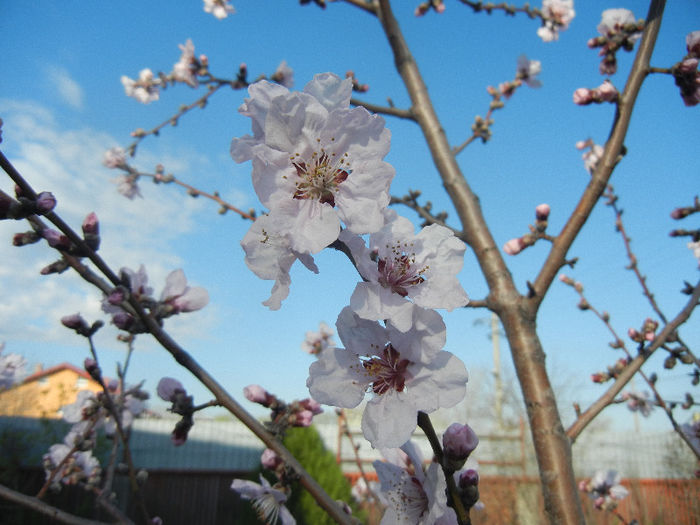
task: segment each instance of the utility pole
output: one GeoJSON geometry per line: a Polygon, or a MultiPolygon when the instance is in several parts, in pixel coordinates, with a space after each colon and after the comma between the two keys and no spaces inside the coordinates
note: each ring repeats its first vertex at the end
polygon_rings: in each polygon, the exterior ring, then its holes
{"type": "Polygon", "coordinates": [[[499,429],[503,429],[503,400],[504,396],[501,373],[500,357],[499,320],[496,314],[492,311],[491,316],[491,334],[493,353],[493,369],[492,371],[494,379],[495,397],[495,410],[497,422],[499,429]]]}

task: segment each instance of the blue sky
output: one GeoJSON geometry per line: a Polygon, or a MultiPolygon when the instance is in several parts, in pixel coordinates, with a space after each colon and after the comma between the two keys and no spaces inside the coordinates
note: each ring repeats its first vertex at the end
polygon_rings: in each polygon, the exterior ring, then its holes
{"type": "MultiPolygon", "coordinates": [[[[0,86],[0,117],[4,119],[2,149],[38,189],[53,191],[60,201],[57,210],[76,226],[93,209],[101,219],[104,258],[114,267],[146,265],[157,294],[168,272],[181,266],[192,283],[208,288],[212,302],[204,311],[167,320],[166,328],[237,397],[246,384],[259,383],[290,400],[308,395],[304,385],[311,358],[298,349],[306,330],[315,330],[322,319],[332,325],[357,283],[357,274],[339,253],[323,253],[316,258],[321,271],[318,277],[301,268],[293,270],[291,294],[278,313],[263,308],[272,283],[258,280],[245,266],[239,243],[249,225],[233,215],[217,216],[215,204],[189,198],[176,188],[142,183],[144,198],[129,201],[117,194],[111,180],[116,174],[101,166],[102,153],[111,146],[128,145],[132,129],[158,124],[202,94],[182,85],[165,91],[158,102],[145,106],[124,95],[120,75],[135,78],[143,67],[168,73],[181,54],[177,46],[191,37],[197,54],[207,53],[213,74],[231,78],[245,61],[251,77],[272,73],[283,59],[294,69],[296,90],[318,73],[354,71],[361,82],[371,84],[365,100],[383,105],[389,96],[398,108],[409,103],[377,20],[344,2],[325,9],[267,0],[235,2],[237,13],[221,22],[203,11],[200,2],[133,1],[112,2],[5,2],[0,19],[0,43],[5,51],[0,86]]],[[[597,87],[604,79],[598,72],[599,56],[585,46],[606,7],[627,7],[643,19],[640,2],[578,2],[576,18],[556,43],[543,43],[536,34],[538,24],[524,16],[478,15],[449,0],[445,14],[414,18],[414,2],[396,2],[395,12],[409,41],[450,141],[456,145],[468,137],[475,114],[485,115],[490,100],[484,88],[511,79],[520,53],[542,62],[542,89],[521,88],[496,116],[490,144],[473,143],[458,158],[499,244],[526,232],[536,205],[547,201],[552,207],[549,232],[557,233],[589,179],[574,144],[589,137],[603,144],[615,111],[612,105],[577,107],[570,100],[576,87],[597,87]]],[[[671,317],[683,306],[682,280],[697,280],[697,262],[682,240],[668,238],[668,232],[679,225],[668,217],[674,207],[691,204],[700,180],[698,108],[685,108],[670,76],[655,75],[644,84],[626,143],[628,152],[613,176],[635,251],[663,310],[671,317]]],[[[79,338],[59,325],[60,316],[80,311],[90,320],[100,318],[98,293],[70,274],[42,278],[37,271],[54,259],[42,244],[19,249],[6,245],[0,265],[0,340],[33,363],[82,362],[88,350],[79,338]]],[[[250,121],[236,112],[246,92],[221,90],[206,110],[189,113],[178,125],[142,142],[134,164],[149,171],[159,162],[184,181],[220,195],[243,208],[259,208],[252,190],[249,164],[236,165],[228,154],[231,138],[250,132],[250,121]]],[[[602,391],[587,378],[622,355],[608,348],[609,337],[601,323],[576,309],[577,298],[571,289],[557,283],[544,303],[538,326],[555,384],[568,384],[570,398],[585,407],[602,391]]],[[[624,247],[614,228],[612,211],[600,204],[569,254],[581,259],[570,275],[584,283],[589,301],[608,312],[621,335],[652,314],[632,274],[625,270],[624,247]]],[[[451,211],[416,125],[387,118],[393,146],[387,159],[397,170],[391,193],[399,196],[418,188],[437,210],[451,211]]],[[[466,309],[446,315],[449,350],[458,355],[473,374],[482,374],[490,368],[491,352],[485,329],[472,324],[487,311],[466,309]]],[[[667,68],[685,55],[685,34],[700,28],[700,4],[692,0],[669,1],[652,65],[667,68]]],[[[130,377],[154,391],[160,376],[180,377],[201,402],[209,398],[166,354],[144,336],[139,340],[130,377]]],[[[549,248],[540,244],[507,261],[521,290],[534,277],[549,248]]],[[[487,288],[468,249],[461,279],[471,297],[483,298],[487,288]]],[[[97,337],[107,375],[124,353],[107,328],[97,337]]],[[[659,388],[678,397],[686,389],[685,368],[660,374],[659,388]]],[[[621,91],[633,54],[619,53],[619,71],[611,80],[621,91]]],[[[681,333],[690,345],[700,342],[700,326],[694,318],[681,333]]],[[[0,236],[7,241],[24,226],[0,222],[0,236]]],[[[666,428],[663,418],[655,417],[644,428],[666,428]]],[[[658,358],[645,369],[660,369],[658,358]]],[[[11,191],[7,178],[0,188],[11,191]]]]}

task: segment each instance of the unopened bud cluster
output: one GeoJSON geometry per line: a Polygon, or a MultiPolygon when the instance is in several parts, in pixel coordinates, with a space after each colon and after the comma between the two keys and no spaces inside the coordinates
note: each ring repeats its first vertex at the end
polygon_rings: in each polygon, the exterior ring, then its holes
{"type": "Polygon", "coordinates": [[[186,442],[189,432],[194,424],[193,415],[195,408],[193,400],[193,396],[188,396],[184,386],[178,380],[168,377],[164,377],[159,382],[157,388],[157,393],[160,398],[171,403],[171,407],[167,410],[183,417],[176,423],[173,431],[171,434],[171,441],[176,446],[181,446],[186,442]]]}
{"type": "Polygon", "coordinates": [[[310,398],[306,398],[301,400],[296,400],[288,404],[267,391],[259,385],[249,385],[243,389],[244,396],[250,401],[257,403],[271,410],[270,422],[266,423],[269,429],[274,433],[282,436],[288,427],[306,427],[311,425],[313,417],[319,414],[323,411],[320,404],[310,398]]]}
{"type": "MultiPolygon", "coordinates": [[[[50,246],[58,250],[74,257],[86,257],[98,250],[100,245],[99,222],[96,213],[92,212],[85,217],[82,225],[83,237],[83,244],[75,244],[67,235],[47,227],[40,232],[40,237],[45,239],[50,246]]],[[[16,234],[13,239],[14,246],[21,246],[34,242],[35,235],[39,235],[38,233],[27,232],[16,234]]],[[[42,269],[41,273],[45,275],[52,273],[60,273],[67,268],[67,263],[62,259],[60,259],[42,269]]]]}
{"type": "Polygon", "coordinates": [[[16,199],[0,190],[0,220],[18,220],[25,219],[32,215],[44,215],[53,210],[56,205],[56,200],[52,193],[48,192],[41,192],[33,198],[27,195],[17,186],[15,189],[16,199]]]}
{"type": "Polygon", "coordinates": [[[578,88],[573,95],[573,100],[576,105],[587,105],[593,103],[618,102],[619,93],[613,84],[609,80],[605,80],[599,87],[594,89],[582,88],[578,88]]]}
{"type": "Polygon", "coordinates": [[[415,16],[418,17],[424,16],[429,10],[434,9],[437,13],[442,14],[445,10],[445,6],[442,0],[428,0],[421,3],[415,8],[414,13],[415,16]]]}
{"type": "Polygon", "coordinates": [[[617,378],[624,370],[627,366],[629,364],[630,360],[626,358],[621,358],[616,361],[614,365],[608,366],[606,372],[597,372],[591,375],[591,380],[595,383],[603,383],[608,381],[608,380],[617,378]]]}
{"type": "Polygon", "coordinates": [[[99,320],[95,321],[92,325],[88,325],[87,323],[80,314],[76,313],[71,315],[65,316],[61,318],[61,323],[66,327],[73,330],[78,334],[88,338],[95,334],[104,324],[103,322],[99,320]]]}
{"type": "Polygon", "coordinates": [[[671,69],[676,85],[679,87],[681,96],[686,106],[694,106],[700,103],[700,71],[698,71],[698,64],[700,60],[700,30],[689,33],[686,37],[686,45],[688,53],[681,62],[674,65],[671,69]]]}
{"type": "Polygon", "coordinates": [[[640,330],[637,330],[632,328],[628,329],[628,336],[635,342],[642,344],[645,342],[650,342],[654,340],[656,336],[655,333],[659,325],[657,321],[652,320],[651,318],[647,318],[644,322],[640,330]]]}
{"type": "Polygon", "coordinates": [[[601,36],[589,39],[587,46],[592,49],[600,48],[599,55],[603,57],[600,66],[600,74],[611,75],[617,71],[617,63],[616,52],[621,49],[629,52],[633,50],[634,44],[641,36],[644,26],[644,20],[636,20],[632,12],[626,9],[606,9],[602,14],[602,19],[597,28],[601,36]]]}
{"type": "Polygon", "coordinates": [[[535,208],[535,225],[530,227],[531,232],[518,238],[511,239],[504,244],[503,249],[506,254],[511,255],[516,255],[528,247],[534,245],[537,240],[546,236],[545,232],[548,225],[548,219],[551,209],[548,204],[544,203],[539,205],[535,208]]]}

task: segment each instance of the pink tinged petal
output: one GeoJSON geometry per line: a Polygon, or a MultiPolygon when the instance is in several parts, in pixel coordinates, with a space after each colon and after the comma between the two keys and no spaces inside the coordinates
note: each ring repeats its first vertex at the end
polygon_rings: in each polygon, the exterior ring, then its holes
{"type": "Polygon", "coordinates": [[[328,204],[323,204],[316,200],[304,199],[288,199],[277,204],[274,210],[275,216],[279,217],[283,223],[280,232],[288,237],[292,249],[298,252],[316,254],[328,246],[336,240],[340,232],[340,221],[333,207],[328,204]]]}
{"type": "Polygon", "coordinates": [[[361,318],[377,321],[387,319],[391,319],[393,326],[402,331],[410,330],[412,320],[413,306],[411,302],[377,283],[363,282],[358,283],[350,299],[350,306],[361,318]]]}
{"type": "Polygon", "coordinates": [[[617,484],[609,488],[610,495],[613,499],[620,500],[624,499],[629,493],[627,489],[623,485],[617,484]]]}
{"type": "Polygon", "coordinates": [[[387,321],[387,329],[388,337],[394,347],[400,350],[403,357],[413,362],[419,362],[429,364],[445,345],[446,339],[446,327],[442,317],[438,312],[412,305],[412,313],[411,328],[407,332],[396,329],[392,321],[387,321]]]}
{"type": "Polygon", "coordinates": [[[347,350],[336,348],[325,350],[320,356],[319,359],[310,366],[307,385],[312,398],[322,404],[346,408],[354,408],[365,398],[365,391],[369,381],[364,372],[357,355],[347,350]]]}
{"type": "Polygon", "coordinates": [[[423,471],[423,454],[414,441],[410,440],[400,447],[400,450],[406,454],[415,471],[414,475],[422,484],[425,479],[423,471]]]}
{"type": "Polygon", "coordinates": [[[351,79],[343,79],[331,73],[322,73],[314,76],[313,80],[308,83],[304,88],[304,92],[311,95],[329,111],[338,108],[348,108],[352,94],[352,83],[351,79]]]}
{"type": "Polygon", "coordinates": [[[412,525],[423,523],[422,519],[428,507],[429,501],[422,484],[403,469],[390,463],[375,461],[373,465],[380,481],[383,500],[387,507],[381,521],[381,525],[412,525]]]}
{"type": "Polygon", "coordinates": [[[388,341],[387,331],[379,323],[362,318],[355,313],[351,307],[345,307],[339,315],[336,324],[339,336],[346,349],[357,356],[361,356],[370,357],[377,354],[383,350],[388,341]]]}
{"type": "Polygon", "coordinates": [[[162,399],[166,401],[172,402],[175,395],[178,391],[185,392],[184,386],[177,380],[173,378],[167,377],[162,377],[157,386],[157,395],[162,399]]]}
{"type": "MultiPolygon", "coordinates": [[[[340,232],[338,239],[345,244],[349,248],[361,276],[368,281],[377,282],[379,277],[377,265],[376,261],[372,261],[370,249],[367,246],[364,239],[358,235],[350,232],[346,229],[340,232]]],[[[386,212],[382,215],[386,216],[386,212]]]]}
{"type": "Polygon", "coordinates": [[[184,294],[174,300],[173,304],[179,312],[192,312],[201,309],[209,303],[209,295],[206,289],[199,287],[191,287],[184,294]]]}
{"type": "Polygon", "coordinates": [[[231,489],[239,493],[242,498],[247,499],[253,499],[263,494],[264,490],[264,487],[257,483],[251,481],[236,479],[234,479],[231,486],[231,489]]]}
{"type": "Polygon", "coordinates": [[[460,402],[466,394],[466,384],[468,380],[468,374],[462,361],[451,353],[443,351],[438,354],[430,365],[423,366],[413,365],[410,370],[413,374],[413,378],[408,386],[407,390],[414,399],[417,409],[427,412],[431,412],[440,408],[449,408],[460,402]]]}
{"type": "Polygon", "coordinates": [[[414,400],[414,396],[396,392],[390,391],[369,401],[363,414],[361,427],[365,438],[369,441],[373,448],[384,448],[399,447],[409,440],[417,425],[417,409],[414,400]]]}
{"type": "Polygon", "coordinates": [[[183,294],[187,287],[187,281],[183,269],[178,269],[169,273],[166,279],[166,284],[161,295],[161,301],[165,301],[169,298],[178,296],[183,294]]]}
{"type": "Polygon", "coordinates": [[[273,311],[281,309],[282,301],[288,297],[291,281],[289,274],[280,274],[274,284],[269,298],[261,303],[273,311]]]}
{"type": "Polygon", "coordinates": [[[247,266],[261,279],[275,280],[270,298],[262,304],[273,310],[280,309],[282,301],[288,296],[291,282],[289,271],[295,260],[299,257],[307,268],[318,274],[318,270],[311,256],[307,254],[300,254],[292,250],[286,237],[279,233],[278,221],[270,216],[262,216],[253,223],[241,242],[241,245],[246,253],[245,261],[247,266]]]}
{"type": "Polygon", "coordinates": [[[242,115],[250,117],[252,121],[253,136],[247,135],[240,138],[234,138],[231,145],[231,155],[236,162],[240,163],[251,159],[253,155],[253,151],[255,146],[264,140],[265,135],[264,131],[266,117],[272,102],[276,97],[288,95],[289,91],[287,88],[275,83],[263,80],[250,85],[248,89],[251,98],[246,98],[243,104],[239,107],[239,111],[242,115]]]}
{"type": "Polygon", "coordinates": [[[686,35],[686,43],[687,49],[689,54],[696,57],[700,57],[700,30],[696,30],[686,35]]]}

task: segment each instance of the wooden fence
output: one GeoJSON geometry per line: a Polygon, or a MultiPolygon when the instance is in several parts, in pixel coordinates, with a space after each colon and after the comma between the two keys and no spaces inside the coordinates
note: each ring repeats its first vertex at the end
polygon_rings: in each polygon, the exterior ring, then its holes
{"type": "MultiPolygon", "coordinates": [[[[164,525],[224,525],[256,523],[247,502],[242,502],[230,488],[233,477],[240,477],[242,473],[202,471],[151,471],[144,489],[144,495],[149,512],[162,518],[164,525]]],[[[631,479],[622,482],[631,492],[618,509],[628,522],[635,518],[640,525],[700,525],[700,479],[631,479]]],[[[529,477],[483,476],[480,481],[480,493],[484,509],[472,512],[473,525],[538,525],[544,522],[538,478],[529,477]]],[[[89,495],[70,488],[62,497],[50,496],[68,510],[78,508],[95,518],[89,495]]],[[[0,500],[0,524],[52,523],[43,517],[32,517],[0,500]]],[[[583,500],[587,523],[593,525],[619,525],[619,520],[610,513],[596,510],[588,499],[583,500]]],[[[21,484],[26,493],[36,493],[43,480],[43,471],[35,469],[26,472],[23,468],[21,484]]],[[[126,508],[130,516],[137,516],[124,478],[117,485],[117,501],[128,502],[126,508]]],[[[380,512],[373,512],[374,516],[380,517],[380,512]]],[[[103,514],[102,519],[109,521],[103,514]]]]}

